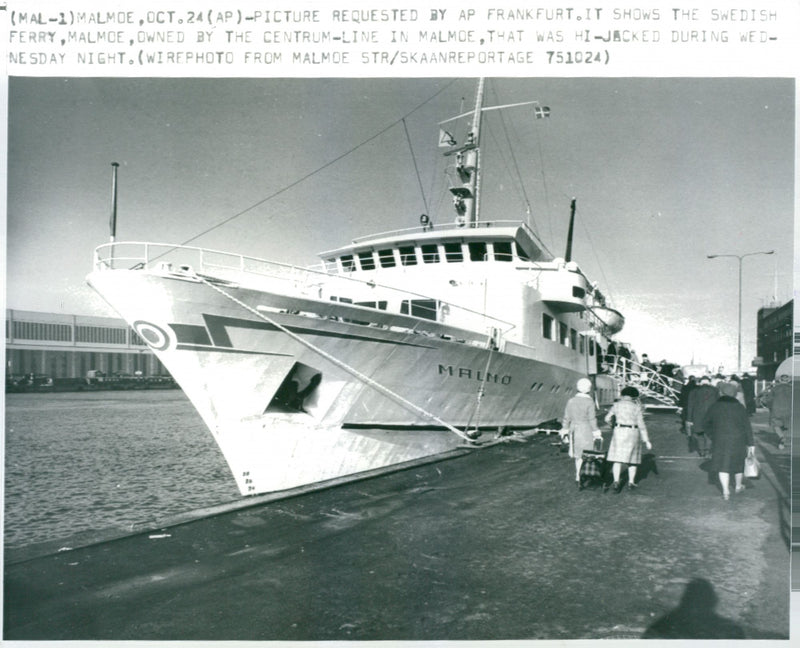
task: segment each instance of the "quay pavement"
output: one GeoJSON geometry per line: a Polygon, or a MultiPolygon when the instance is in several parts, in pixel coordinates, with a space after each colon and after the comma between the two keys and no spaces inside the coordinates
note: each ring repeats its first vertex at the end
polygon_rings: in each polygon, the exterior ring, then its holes
{"type": "Polygon", "coordinates": [[[753,417],[762,477],[747,481],[747,490],[724,501],[718,486],[703,469],[705,460],[689,452],[675,413],[657,412],[646,415],[653,447],[636,491],[577,490],[571,460],[559,450],[556,435],[536,434],[396,472],[270,502],[235,504],[210,514],[163,522],[141,532],[38,556],[6,556],[4,591],[4,640],[540,640],[671,638],[704,639],[789,639],[790,546],[789,453],[776,450],[762,410],[753,417]]]}

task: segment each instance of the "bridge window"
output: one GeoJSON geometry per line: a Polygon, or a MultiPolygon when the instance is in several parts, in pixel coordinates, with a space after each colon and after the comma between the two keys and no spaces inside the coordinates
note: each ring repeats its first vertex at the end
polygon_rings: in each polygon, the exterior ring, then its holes
{"type": "Polygon", "coordinates": [[[559,322],[559,343],[565,346],[568,346],[568,327],[563,322],[559,322]]]}
{"type": "Polygon", "coordinates": [[[585,289],[579,286],[573,286],[572,289],[572,296],[576,298],[582,299],[585,295],[585,289]]]}
{"type": "Polygon", "coordinates": [[[351,272],[355,270],[354,259],[352,255],[343,255],[341,259],[342,268],[344,272],[351,272]]]}
{"type": "Polygon", "coordinates": [[[417,261],[415,247],[411,246],[398,247],[400,257],[400,261],[403,266],[407,266],[416,265],[417,261]]]}
{"type": "Polygon", "coordinates": [[[463,254],[462,247],[460,242],[454,242],[452,243],[446,243],[443,245],[445,253],[445,257],[447,262],[463,262],[463,254]]]}
{"type": "Polygon", "coordinates": [[[507,241],[497,241],[493,243],[494,259],[497,261],[504,261],[508,262],[512,261],[513,256],[512,253],[511,243],[507,241]]]}
{"type": "Polygon", "coordinates": [[[487,245],[485,242],[473,241],[468,243],[469,253],[471,261],[483,261],[487,260],[487,245]]]}
{"type": "Polygon", "coordinates": [[[578,348],[577,336],[577,332],[576,330],[571,328],[570,331],[570,346],[573,350],[578,348]]]}
{"type": "Polygon", "coordinates": [[[422,257],[424,263],[438,263],[440,260],[439,256],[438,247],[436,244],[421,245],[422,257]]]}
{"type": "Polygon", "coordinates": [[[355,305],[359,306],[372,308],[386,311],[387,307],[387,301],[382,300],[375,302],[376,301],[355,302],[355,305]]]}
{"type": "Polygon", "coordinates": [[[401,314],[410,315],[434,321],[437,319],[436,315],[437,311],[436,306],[436,300],[429,300],[424,299],[420,300],[403,300],[401,303],[401,314]]]}
{"type": "Polygon", "coordinates": [[[378,251],[379,260],[382,267],[395,267],[396,263],[394,256],[394,249],[385,249],[378,251]]]}
{"type": "Polygon", "coordinates": [[[360,252],[358,256],[360,264],[362,270],[373,270],[375,267],[375,262],[373,254],[370,250],[369,252],[360,252]]]}
{"type": "Polygon", "coordinates": [[[580,336],[579,334],[579,351],[581,355],[585,354],[586,350],[585,345],[586,347],[586,341],[585,336],[581,334],[580,336]]]}
{"type": "Polygon", "coordinates": [[[547,314],[548,313],[543,313],[542,320],[542,334],[545,339],[555,340],[554,323],[555,323],[554,318],[547,314]]]}

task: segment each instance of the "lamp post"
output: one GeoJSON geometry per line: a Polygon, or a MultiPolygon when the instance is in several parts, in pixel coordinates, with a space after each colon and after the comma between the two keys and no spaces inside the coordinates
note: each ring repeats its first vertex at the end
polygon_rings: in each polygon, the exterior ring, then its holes
{"type": "Polygon", "coordinates": [[[706,255],[710,259],[726,257],[735,258],[738,260],[738,345],[737,368],[737,373],[741,373],[742,337],[742,261],[745,257],[759,255],[772,255],[776,250],[765,251],[753,252],[740,255],[730,254],[718,254],[706,255]]]}

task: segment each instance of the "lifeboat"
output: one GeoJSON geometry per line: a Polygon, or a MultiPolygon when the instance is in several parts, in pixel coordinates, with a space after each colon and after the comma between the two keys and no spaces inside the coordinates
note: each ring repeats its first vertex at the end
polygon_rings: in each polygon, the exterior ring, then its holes
{"type": "Polygon", "coordinates": [[[622,330],[625,322],[624,317],[620,312],[607,306],[595,306],[591,309],[602,325],[605,333],[610,336],[615,334],[622,330]]]}

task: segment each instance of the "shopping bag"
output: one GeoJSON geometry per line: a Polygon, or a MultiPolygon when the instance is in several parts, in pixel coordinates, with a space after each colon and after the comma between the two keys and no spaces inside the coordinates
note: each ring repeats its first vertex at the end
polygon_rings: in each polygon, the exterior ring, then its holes
{"type": "Polygon", "coordinates": [[[748,455],[745,459],[744,472],[744,476],[748,478],[758,478],[760,473],[760,468],[759,463],[754,455],[748,455]]]}

